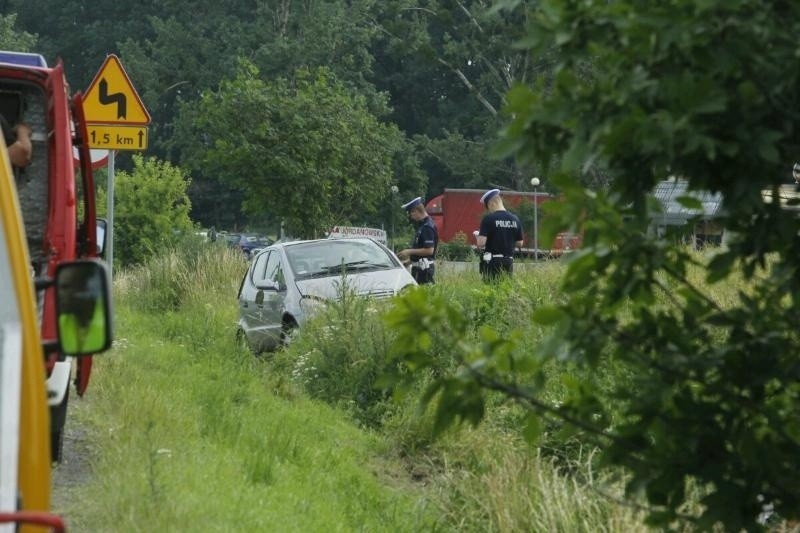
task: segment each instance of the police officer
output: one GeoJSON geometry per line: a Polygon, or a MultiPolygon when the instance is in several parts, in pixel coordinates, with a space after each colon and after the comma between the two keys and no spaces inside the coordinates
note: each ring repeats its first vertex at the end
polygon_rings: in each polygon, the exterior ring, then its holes
{"type": "Polygon", "coordinates": [[[421,198],[417,197],[402,206],[407,212],[409,219],[416,224],[416,232],[410,248],[401,250],[397,255],[402,260],[410,260],[412,266],[411,273],[415,280],[420,284],[433,284],[435,268],[434,262],[436,250],[438,246],[438,231],[434,222],[427,212],[421,198]]]}
{"type": "Polygon", "coordinates": [[[481,200],[488,212],[483,218],[476,238],[478,248],[483,250],[480,266],[480,271],[485,281],[495,281],[503,274],[511,276],[513,269],[513,254],[515,247],[521,247],[523,242],[522,224],[519,218],[505,209],[499,189],[492,189],[483,194],[481,200]]]}

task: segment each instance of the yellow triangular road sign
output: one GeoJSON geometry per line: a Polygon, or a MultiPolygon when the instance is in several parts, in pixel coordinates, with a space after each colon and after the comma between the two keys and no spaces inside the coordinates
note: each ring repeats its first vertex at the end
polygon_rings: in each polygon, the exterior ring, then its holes
{"type": "Polygon", "coordinates": [[[148,125],[151,119],[148,113],[116,55],[112,54],[107,56],[105,61],[92,82],[83,99],[84,115],[87,123],[139,125],[148,125]]]}

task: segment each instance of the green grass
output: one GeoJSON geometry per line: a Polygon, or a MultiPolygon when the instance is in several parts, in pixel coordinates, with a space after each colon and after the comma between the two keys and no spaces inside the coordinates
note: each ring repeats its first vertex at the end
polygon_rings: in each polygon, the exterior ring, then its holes
{"type": "MultiPolygon", "coordinates": [[[[75,494],[74,505],[66,511],[79,531],[416,531],[433,528],[436,516],[425,503],[424,492],[397,481],[402,472],[386,456],[386,443],[379,435],[358,429],[344,414],[302,396],[286,398],[276,394],[265,366],[234,344],[235,292],[216,291],[209,284],[204,298],[187,297],[181,310],[147,312],[140,302],[153,301],[135,272],[132,278],[121,278],[116,310],[117,342],[112,352],[96,358],[86,414],[96,454],[90,483],[75,494]]],[[[236,276],[244,265],[236,258],[222,257],[236,276]]]]}
{"type": "MultiPolygon", "coordinates": [[[[593,475],[589,449],[562,456],[542,453],[524,443],[518,434],[519,408],[494,400],[484,425],[447,432],[440,440],[432,440],[430,414],[416,411],[424,380],[404,398],[393,400],[373,386],[390,361],[387,354],[395,335],[380,320],[384,307],[355,300],[306,325],[289,350],[257,359],[234,342],[237,287],[246,266],[239,256],[217,246],[166,253],[144,268],[120,272],[116,280],[116,342],[112,351],[95,359],[93,378],[81,413],[95,451],[91,479],[76,491],[66,514],[76,531],[643,531],[640,513],[616,502],[605,493],[619,494],[619,486],[593,475]]],[[[508,330],[520,329],[534,341],[543,335],[527,318],[534,307],[558,297],[556,288],[560,266],[554,264],[518,273],[513,284],[497,290],[482,284],[475,272],[442,275],[433,291],[459,304],[474,321],[488,321],[508,330]]],[[[448,371],[449,341],[438,342],[443,371],[448,371]]]]}

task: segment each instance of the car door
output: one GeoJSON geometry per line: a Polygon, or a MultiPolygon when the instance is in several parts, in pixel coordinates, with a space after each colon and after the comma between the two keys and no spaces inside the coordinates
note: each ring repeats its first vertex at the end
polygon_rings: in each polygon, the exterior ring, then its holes
{"type": "Polygon", "coordinates": [[[265,341],[265,334],[262,322],[261,312],[263,297],[263,291],[257,288],[256,284],[265,277],[267,261],[271,252],[266,252],[257,256],[244,276],[242,282],[239,293],[239,320],[241,329],[245,334],[250,345],[254,347],[261,347],[265,341]]]}
{"type": "Polygon", "coordinates": [[[5,144],[0,139],[0,303],[0,424],[0,516],[0,530],[16,531],[15,525],[8,527],[5,523],[61,523],[61,519],[42,512],[49,508],[51,471],[50,452],[50,435],[48,419],[44,361],[30,268],[30,260],[23,230],[23,223],[5,144]],[[19,514],[34,510],[38,513],[19,514]]]}
{"type": "Polygon", "coordinates": [[[260,295],[261,303],[261,320],[265,330],[270,335],[270,344],[274,346],[279,342],[282,325],[282,317],[285,306],[286,284],[283,272],[281,253],[277,250],[272,250],[268,256],[264,274],[264,282],[259,285],[263,288],[260,295]]]}

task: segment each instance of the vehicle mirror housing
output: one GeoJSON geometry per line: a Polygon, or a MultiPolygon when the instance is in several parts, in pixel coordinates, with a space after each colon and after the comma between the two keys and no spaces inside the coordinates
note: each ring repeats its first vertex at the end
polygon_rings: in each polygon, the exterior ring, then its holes
{"type": "Polygon", "coordinates": [[[95,354],[106,350],[110,347],[112,339],[112,329],[108,275],[105,265],[98,260],[82,260],[63,263],[57,267],[55,278],[57,327],[59,348],[63,354],[75,356],[95,354]]]}

